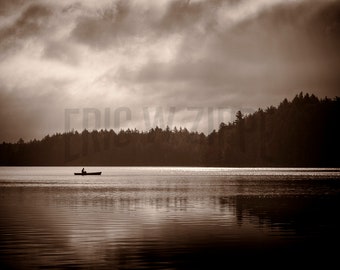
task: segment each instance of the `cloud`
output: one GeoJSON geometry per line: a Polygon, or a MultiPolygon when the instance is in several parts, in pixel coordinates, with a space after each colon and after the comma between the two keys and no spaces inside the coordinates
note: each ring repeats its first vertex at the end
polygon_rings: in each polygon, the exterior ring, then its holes
{"type": "Polygon", "coordinates": [[[139,24],[135,22],[130,9],[129,1],[118,1],[115,5],[111,6],[107,9],[93,13],[89,15],[80,16],[77,20],[76,25],[71,34],[75,40],[97,49],[102,49],[113,46],[120,42],[122,38],[129,36],[133,36],[138,34],[138,28],[139,24]]]}
{"type": "MultiPolygon", "coordinates": [[[[285,97],[291,98],[299,91],[311,92],[320,96],[330,96],[339,95],[339,31],[340,1],[272,0],[197,0],[193,1],[171,0],[125,0],[85,1],[69,0],[51,1],[47,0],[11,1],[2,0],[0,12],[0,106],[1,125],[7,128],[0,135],[0,140],[18,141],[18,137],[40,137],[47,133],[64,130],[64,109],[69,108],[96,108],[103,112],[105,108],[125,107],[131,109],[133,118],[128,124],[143,129],[143,107],[153,108],[162,107],[167,113],[172,105],[178,108],[175,120],[176,125],[191,125],[189,107],[203,108],[207,112],[209,108],[229,108],[229,118],[235,110],[241,109],[248,112],[280,102],[285,97]]],[[[75,127],[81,129],[81,114],[75,127]]],[[[208,124],[203,121],[201,127],[205,132],[208,124]]]]}
{"type": "Polygon", "coordinates": [[[64,62],[73,65],[77,65],[80,61],[78,53],[76,49],[72,46],[65,42],[57,41],[49,41],[48,43],[47,41],[43,52],[43,57],[49,59],[64,62]]]}
{"type": "Polygon", "coordinates": [[[216,104],[222,101],[233,106],[266,106],[279,101],[286,96],[291,96],[300,91],[311,91],[322,96],[324,92],[335,96],[339,91],[339,56],[338,52],[339,42],[339,16],[340,7],[339,2],[317,2],[312,5],[308,2],[283,4],[263,10],[256,15],[246,19],[231,28],[223,29],[216,29],[203,35],[198,32],[183,36],[182,45],[174,58],[169,62],[159,62],[151,60],[137,70],[131,70],[123,66],[115,78],[128,85],[141,85],[146,88],[164,92],[164,99],[169,101],[169,93],[188,103],[204,103],[208,100],[216,104]]]}
{"type": "Polygon", "coordinates": [[[12,12],[25,2],[24,0],[0,0],[0,16],[5,16],[12,12]]]}
{"type": "Polygon", "coordinates": [[[162,1],[165,2],[163,7],[151,5],[147,2],[142,1],[137,5],[138,1],[120,0],[115,2],[106,9],[78,17],[76,26],[71,34],[77,41],[97,49],[106,49],[113,46],[124,46],[132,39],[138,38],[148,41],[163,38],[169,35],[182,33],[185,34],[189,31],[194,30],[204,31],[216,23],[213,14],[221,4],[221,0],[205,1],[180,1],[176,0],[170,1],[162,1]]]}
{"type": "Polygon", "coordinates": [[[39,34],[41,30],[45,28],[48,18],[52,15],[52,11],[47,7],[43,5],[38,4],[34,4],[27,7],[21,14],[14,23],[0,30],[0,37],[1,43],[8,42],[8,40],[18,39],[25,38],[39,34]]]}
{"type": "Polygon", "coordinates": [[[43,138],[45,135],[63,131],[64,123],[63,113],[65,108],[60,104],[68,105],[70,99],[64,89],[71,83],[68,81],[63,81],[50,79],[40,81],[38,85],[9,89],[5,86],[0,84],[0,124],[2,128],[0,132],[0,138],[3,140],[17,141],[21,137],[27,140],[35,138],[43,138]]]}

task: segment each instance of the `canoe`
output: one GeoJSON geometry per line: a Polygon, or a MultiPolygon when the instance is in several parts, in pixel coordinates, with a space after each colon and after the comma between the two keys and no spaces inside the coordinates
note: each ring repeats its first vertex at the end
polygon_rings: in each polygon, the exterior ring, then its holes
{"type": "Polygon", "coordinates": [[[88,175],[101,175],[102,172],[88,172],[84,173],[74,173],[74,175],[83,175],[81,176],[88,175]]]}

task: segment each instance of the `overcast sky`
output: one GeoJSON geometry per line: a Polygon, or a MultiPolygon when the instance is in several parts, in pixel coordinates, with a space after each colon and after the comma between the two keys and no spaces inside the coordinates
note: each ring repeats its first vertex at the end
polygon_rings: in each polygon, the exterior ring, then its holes
{"type": "MultiPolygon", "coordinates": [[[[66,130],[65,109],[79,109],[78,113],[70,114],[69,127],[81,130],[84,126],[84,109],[95,108],[100,114],[99,128],[115,128],[136,127],[144,130],[159,122],[154,122],[155,111],[163,109],[164,125],[169,124],[197,129],[206,133],[217,126],[220,120],[227,122],[233,119],[235,111],[239,109],[247,113],[272,105],[277,105],[286,97],[290,99],[301,91],[315,94],[320,97],[340,95],[340,56],[340,1],[320,0],[159,0],[84,1],[64,0],[53,1],[42,0],[0,0],[0,141],[16,141],[21,137],[27,140],[66,130]],[[131,111],[131,117],[127,119],[124,110],[131,111]],[[117,123],[117,117],[121,111],[121,121],[117,123]],[[172,117],[167,117],[172,109],[172,117]]],[[[89,128],[94,128],[94,123],[90,121],[89,128]]]]}

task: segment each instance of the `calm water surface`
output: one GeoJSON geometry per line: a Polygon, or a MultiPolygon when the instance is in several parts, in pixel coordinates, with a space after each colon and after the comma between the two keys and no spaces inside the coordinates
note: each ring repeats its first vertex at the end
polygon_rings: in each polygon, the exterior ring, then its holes
{"type": "Polygon", "coordinates": [[[80,167],[0,167],[0,269],[63,269],[67,268],[88,269],[225,269],[231,266],[258,266],[272,268],[276,266],[330,266],[340,262],[338,258],[340,234],[340,169],[329,169],[207,168],[147,167],[87,167],[86,171],[102,171],[102,176],[74,176],[73,172],[80,171],[80,167]]]}

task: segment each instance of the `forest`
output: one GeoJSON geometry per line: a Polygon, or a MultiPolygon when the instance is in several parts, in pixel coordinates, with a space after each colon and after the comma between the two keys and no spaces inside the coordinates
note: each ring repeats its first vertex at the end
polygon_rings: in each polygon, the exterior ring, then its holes
{"type": "Polygon", "coordinates": [[[117,132],[112,130],[76,131],[47,135],[41,140],[32,140],[26,143],[21,139],[16,143],[9,143],[3,142],[0,146],[0,166],[7,166],[224,166],[241,166],[310,167],[340,167],[340,98],[319,98],[313,95],[300,93],[290,101],[284,99],[277,107],[271,106],[265,109],[258,109],[255,113],[244,115],[241,111],[237,111],[235,121],[228,123],[221,123],[218,129],[207,135],[196,132],[190,132],[185,128],[162,129],[158,127],[153,128],[148,131],[141,131],[128,129],[117,132]]]}

